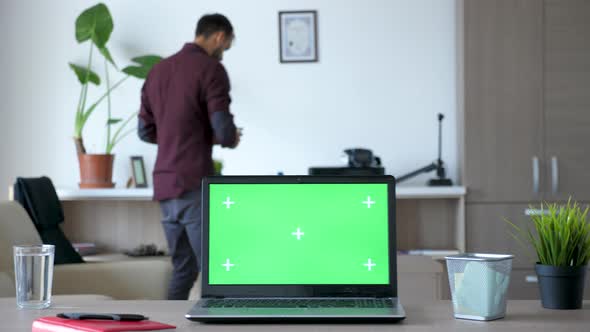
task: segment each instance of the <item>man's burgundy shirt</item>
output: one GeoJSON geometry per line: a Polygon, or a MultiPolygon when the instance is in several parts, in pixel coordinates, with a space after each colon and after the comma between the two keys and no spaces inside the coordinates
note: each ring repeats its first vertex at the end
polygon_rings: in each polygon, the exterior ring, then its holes
{"type": "Polygon", "coordinates": [[[200,188],[202,177],[213,174],[212,149],[214,132],[211,123],[211,117],[216,112],[224,112],[232,118],[229,108],[231,100],[229,95],[230,87],[229,79],[225,69],[218,59],[208,55],[203,48],[193,43],[187,43],[179,52],[155,65],[149,74],[142,89],[140,116],[140,121],[150,132],[150,140],[158,145],[157,157],[153,173],[154,183],[154,199],[158,201],[180,197],[184,192],[200,188]]]}

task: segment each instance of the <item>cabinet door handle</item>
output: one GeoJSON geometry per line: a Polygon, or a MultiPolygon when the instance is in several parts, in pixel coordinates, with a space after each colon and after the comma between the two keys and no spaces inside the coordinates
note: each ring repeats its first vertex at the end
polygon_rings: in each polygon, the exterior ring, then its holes
{"type": "Polygon", "coordinates": [[[540,174],[539,165],[539,159],[537,156],[533,156],[535,157],[532,157],[532,166],[533,186],[533,192],[536,194],[540,193],[539,192],[539,178],[540,174]]]}
{"type": "Polygon", "coordinates": [[[559,185],[559,177],[558,160],[556,156],[551,157],[551,164],[552,184],[552,192],[554,195],[557,194],[559,185]]]}

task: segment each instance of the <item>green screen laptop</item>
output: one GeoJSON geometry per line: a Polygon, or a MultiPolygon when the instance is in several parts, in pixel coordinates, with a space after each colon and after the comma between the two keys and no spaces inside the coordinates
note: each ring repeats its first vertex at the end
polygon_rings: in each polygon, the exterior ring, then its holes
{"type": "Polygon", "coordinates": [[[405,316],[397,297],[395,230],[395,180],[389,176],[367,177],[310,177],[306,176],[242,177],[207,177],[202,184],[203,195],[202,298],[185,317],[196,321],[307,320],[402,320],[405,316]]]}

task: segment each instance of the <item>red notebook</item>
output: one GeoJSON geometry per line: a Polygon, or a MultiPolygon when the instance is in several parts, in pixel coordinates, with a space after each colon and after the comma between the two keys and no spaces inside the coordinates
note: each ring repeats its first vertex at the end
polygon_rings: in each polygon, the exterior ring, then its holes
{"type": "Polygon", "coordinates": [[[42,317],[34,320],[32,327],[32,332],[76,332],[80,331],[89,332],[143,331],[147,331],[171,329],[175,329],[175,326],[147,320],[139,321],[124,321],[102,320],[79,320],[67,319],[56,317],[42,317]]]}

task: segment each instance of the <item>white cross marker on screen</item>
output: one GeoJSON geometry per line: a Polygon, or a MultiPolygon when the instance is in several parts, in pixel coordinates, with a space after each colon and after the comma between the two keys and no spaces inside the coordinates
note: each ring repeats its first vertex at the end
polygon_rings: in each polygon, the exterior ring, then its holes
{"type": "Polygon", "coordinates": [[[297,240],[300,240],[301,236],[302,236],[306,233],[301,232],[299,227],[298,229],[297,227],[297,232],[294,232],[291,234],[297,236],[297,240]]]}
{"type": "Polygon", "coordinates": [[[227,210],[228,209],[232,206],[231,205],[235,204],[235,202],[232,202],[230,198],[231,197],[227,197],[226,201],[221,204],[227,205],[226,206],[227,210]]]}
{"type": "Polygon", "coordinates": [[[230,259],[228,259],[230,258],[226,259],[226,263],[221,265],[226,268],[226,271],[230,271],[230,268],[234,266],[235,264],[230,263],[230,259]]]}
{"type": "Polygon", "coordinates": [[[375,266],[376,266],[376,264],[372,262],[372,261],[369,257],[368,262],[369,263],[363,264],[363,265],[368,267],[368,271],[372,271],[372,267],[375,266]]]}
{"type": "Polygon", "coordinates": [[[376,203],[376,202],[371,200],[370,196],[368,196],[367,199],[367,201],[364,201],[363,204],[366,204],[368,208],[371,208],[371,205],[376,203]]]}

